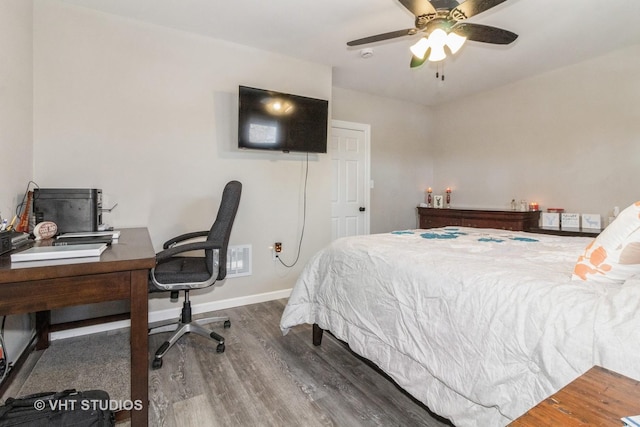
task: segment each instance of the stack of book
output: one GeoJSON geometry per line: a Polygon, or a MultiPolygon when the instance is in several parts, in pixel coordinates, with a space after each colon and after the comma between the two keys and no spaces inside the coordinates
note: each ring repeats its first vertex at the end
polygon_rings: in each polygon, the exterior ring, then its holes
{"type": "Polygon", "coordinates": [[[11,254],[11,263],[17,262],[52,260],[58,260],[72,258],[99,258],[102,253],[107,247],[107,243],[91,243],[89,244],[84,244],[57,246],[35,246],[25,250],[11,254]]]}
{"type": "Polygon", "coordinates": [[[76,245],[81,244],[86,244],[103,243],[110,245],[117,242],[120,235],[120,231],[114,231],[81,232],[65,233],[57,237],[53,243],[54,246],[76,245]]]}
{"type": "Polygon", "coordinates": [[[11,261],[17,263],[25,261],[39,261],[62,260],[72,258],[81,258],[88,261],[92,258],[98,259],[104,250],[110,245],[117,242],[120,235],[120,231],[100,231],[98,232],[82,232],[66,233],[61,235],[54,239],[50,245],[35,246],[23,251],[19,251],[11,254],[11,261]]]}

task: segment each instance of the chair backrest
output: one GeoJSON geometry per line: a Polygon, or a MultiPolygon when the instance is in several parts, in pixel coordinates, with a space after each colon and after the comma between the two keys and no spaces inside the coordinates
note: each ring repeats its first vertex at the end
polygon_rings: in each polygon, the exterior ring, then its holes
{"type": "MultiPolygon", "coordinates": [[[[242,184],[237,181],[230,181],[225,186],[216,219],[211,228],[208,235],[207,240],[212,241],[220,245],[218,273],[217,280],[223,280],[226,276],[227,254],[227,250],[231,232],[234,221],[239,205],[242,188],[242,184]]],[[[212,275],[214,271],[212,251],[208,249],[206,256],[207,268],[212,275]]]]}

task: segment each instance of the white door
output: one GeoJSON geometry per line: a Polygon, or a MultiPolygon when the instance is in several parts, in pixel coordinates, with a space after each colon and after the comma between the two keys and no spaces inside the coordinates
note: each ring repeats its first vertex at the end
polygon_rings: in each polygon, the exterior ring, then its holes
{"type": "Polygon", "coordinates": [[[370,158],[370,126],[361,124],[332,120],[331,136],[332,180],[332,240],[347,236],[369,234],[369,221],[370,217],[369,208],[370,174],[369,168],[370,158]]]}

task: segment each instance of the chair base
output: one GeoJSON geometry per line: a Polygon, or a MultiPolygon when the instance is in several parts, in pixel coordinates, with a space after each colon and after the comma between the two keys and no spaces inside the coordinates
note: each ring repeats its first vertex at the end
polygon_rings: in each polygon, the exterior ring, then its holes
{"type": "Polygon", "coordinates": [[[184,301],[182,317],[178,321],[164,322],[159,322],[149,326],[149,335],[165,332],[175,332],[172,336],[159,347],[155,354],[152,364],[152,369],[159,369],[162,365],[162,358],[173,345],[185,334],[194,333],[201,336],[212,339],[218,343],[216,350],[218,354],[225,352],[225,338],[215,332],[205,329],[202,325],[218,322],[223,322],[225,329],[230,328],[231,324],[228,316],[220,316],[191,320],[190,302],[184,301]]]}

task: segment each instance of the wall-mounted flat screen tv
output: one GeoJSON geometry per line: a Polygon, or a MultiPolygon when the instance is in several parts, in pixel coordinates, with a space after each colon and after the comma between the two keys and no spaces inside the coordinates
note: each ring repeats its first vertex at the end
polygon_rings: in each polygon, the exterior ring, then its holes
{"type": "Polygon", "coordinates": [[[239,101],[238,144],[239,148],[269,150],[292,152],[327,153],[328,101],[262,89],[239,86],[239,101]]]}

